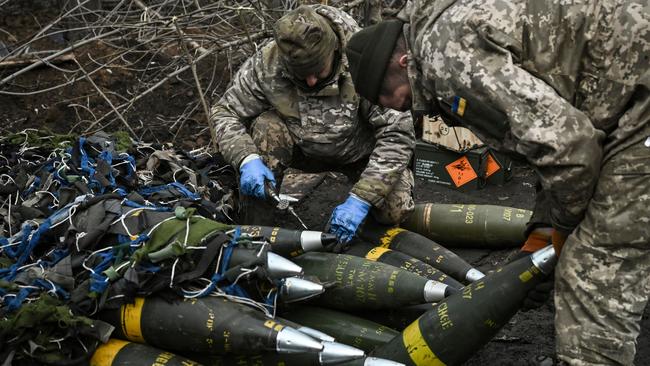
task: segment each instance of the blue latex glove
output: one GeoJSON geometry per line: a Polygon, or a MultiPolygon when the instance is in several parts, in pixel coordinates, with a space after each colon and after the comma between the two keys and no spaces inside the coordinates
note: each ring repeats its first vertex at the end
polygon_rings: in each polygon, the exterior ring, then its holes
{"type": "Polygon", "coordinates": [[[264,185],[266,180],[270,181],[274,188],[276,183],[276,181],[272,172],[264,163],[260,158],[254,158],[241,166],[240,171],[240,188],[242,194],[255,197],[259,199],[265,199],[266,197],[264,185]]]}
{"type": "Polygon", "coordinates": [[[336,235],[340,243],[347,243],[354,237],[358,228],[366,217],[371,207],[370,204],[353,195],[350,195],[345,202],[337,206],[333,211],[330,220],[330,232],[336,235]]]}

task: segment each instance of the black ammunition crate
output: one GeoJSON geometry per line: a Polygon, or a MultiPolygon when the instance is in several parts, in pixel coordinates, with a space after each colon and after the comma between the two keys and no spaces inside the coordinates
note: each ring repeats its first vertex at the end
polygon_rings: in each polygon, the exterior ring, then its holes
{"type": "Polygon", "coordinates": [[[430,182],[447,186],[453,189],[464,190],[479,189],[488,184],[494,184],[501,185],[510,179],[512,162],[507,156],[485,147],[481,147],[462,152],[458,152],[421,141],[417,141],[413,163],[413,169],[415,176],[430,182]]]}

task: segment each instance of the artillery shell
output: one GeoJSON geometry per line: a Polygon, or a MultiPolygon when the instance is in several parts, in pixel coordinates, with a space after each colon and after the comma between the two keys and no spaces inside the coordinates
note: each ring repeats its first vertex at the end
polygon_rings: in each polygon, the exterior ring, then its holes
{"type": "Polygon", "coordinates": [[[291,321],[319,330],[333,336],[340,342],[350,345],[368,352],[372,351],[375,347],[385,344],[395,337],[399,332],[385,326],[356,316],[341,312],[323,308],[306,306],[302,306],[289,309],[281,315],[291,321]]]}
{"type": "Polygon", "coordinates": [[[259,261],[259,265],[263,266],[266,270],[267,275],[272,279],[278,279],[282,278],[302,275],[302,268],[289,260],[279,255],[272,252],[260,253],[259,250],[240,248],[234,248],[231,256],[229,266],[231,267],[242,264],[257,261],[259,261]]]}
{"type": "Polygon", "coordinates": [[[121,338],[140,343],[145,343],[168,350],[213,353],[244,353],[270,351],[293,353],[298,352],[319,352],[322,348],[320,343],[298,331],[267,318],[260,312],[252,308],[221,298],[186,299],[175,303],[168,302],[160,298],[136,298],[135,303],[123,305],[120,309],[103,311],[99,317],[116,327],[114,337],[121,338]]]}
{"type": "Polygon", "coordinates": [[[376,226],[368,226],[360,233],[360,237],[371,244],[381,247],[396,250],[416,258],[428,264],[459,281],[466,283],[470,283],[482,277],[482,273],[474,268],[464,260],[454,253],[435,242],[419,234],[400,228],[388,228],[376,226]]]}
{"type": "Polygon", "coordinates": [[[437,305],[434,303],[428,303],[426,304],[422,304],[414,305],[391,309],[371,310],[366,310],[353,312],[352,314],[365,319],[378,323],[396,330],[402,330],[422,315],[437,305]]]}
{"type": "Polygon", "coordinates": [[[371,244],[360,241],[355,241],[345,253],[348,254],[391,265],[419,275],[426,278],[447,284],[449,286],[459,289],[464,286],[454,279],[442,272],[418,259],[401,252],[382,247],[377,247],[371,244]]]}
{"type": "Polygon", "coordinates": [[[306,252],[323,250],[325,246],[335,243],[337,239],[335,235],[316,231],[309,231],[293,230],[276,227],[264,226],[241,226],[242,233],[257,237],[263,237],[267,239],[271,245],[271,250],[281,256],[291,258],[306,252]]]}
{"type": "Polygon", "coordinates": [[[152,365],[179,366],[201,366],[201,364],[166,351],[163,351],[150,346],[116,339],[110,339],[107,343],[99,346],[94,353],[90,361],[90,366],[107,366],[152,365]]]}
{"type": "Polygon", "coordinates": [[[498,331],[519,309],[528,292],[546,277],[553,269],[556,259],[554,249],[550,246],[531,255],[506,265],[490,275],[466,287],[462,291],[442,301],[406,328],[402,333],[387,344],[379,347],[373,352],[373,356],[386,357],[410,365],[460,365],[469,358],[495,335],[498,331]]]}
{"type": "MultiPolygon", "coordinates": [[[[229,366],[233,365],[242,366],[310,366],[331,365],[357,361],[363,359],[365,355],[363,351],[347,345],[335,342],[323,342],[323,349],[320,353],[302,354],[275,354],[269,353],[251,356],[222,356],[194,355],[193,357],[208,366],[229,366]]],[[[352,363],[352,365],[363,365],[356,363],[352,363]]]]}
{"type": "Polygon", "coordinates": [[[416,204],[414,213],[400,226],[425,236],[448,247],[457,247],[504,248],[521,246],[526,239],[524,234],[526,226],[532,215],[532,211],[510,207],[491,205],[459,204],[441,204],[428,203],[424,204],[416,204]]]}
{"type": "Polygon", "coordinates": [[[438,281],[433,281],[393,266],[345,254],[321,253],[306,253],[294,259],[303,269],[306,275],[316,276],[323,283],[333,283],[332,287],[328,289],[313,302],[329,307],[348,310],[357,308],[372,309],[392,308],[407,305],[438,301],[456,290],[438,281]]]}

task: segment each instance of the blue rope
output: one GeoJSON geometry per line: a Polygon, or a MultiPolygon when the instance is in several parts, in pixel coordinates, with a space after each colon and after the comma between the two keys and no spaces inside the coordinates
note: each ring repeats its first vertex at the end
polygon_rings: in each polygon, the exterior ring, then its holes
{"type": "Polygon", "coordinates": [[[136,165],[135,159],[130,154],[126,153],[122,153],[115,157],[114,156],[114,160],[126,161],[128,162],[127,167],[127,178],[131,178],[135,173],[135,169],[134,168],[136,165]]]}
{"type": "Polygon", "coordinates": [[[10,299],[5,298],[4,303],[8,311],[12,312],[16,310],[21,306],[24,301],[31,293],[36,291],[38,289],[32,288],[27,288],[23,287],[14,297],[10,299]]]}
{"type": "MultiPolygon", "coordinates": [[[[0,270],[0,275],[5,280],[10,282],[14,280],[17,274],[18,268],[22,266],[38,244],[42,234],[50,229],[51,224],[50,219],[46,219],[31,236],[31,237],[27,243],[28,234],[23,236],[22,241],[18,250],[20,254],[16,262],[7,269],[0,270]]],[[[31,232],[31,227],[29,227],[29,232],[31,232]]],[[[25,233],[26,229],[22,232],[25,233]]]]}
{"type": "Polygon", "coordinates": [[[60,297],[67,300],[70,296],[70,294],[61,287],[50,281],[49,282],[39,278],[34,280],[34,285],[40,287],[47,290],[48,291],[52,290],[55,293],[60,297]]]}
{"type": "MultiPolygon", "coordinates": [[[[229,262],[233,252],[234,247],[238,245],[238,240],[241,234],[241,227],[236,227],[233,237],[228,244],[224,245],[224,254],[220,266],[219,272],[214,274],[210,280],[210,285],[201,291],[196,297],[203,297],[208,295],[216,288],[218,283],[225,279],[225,273],[229,267],[229,262]]],[[[250,298],[250,295],[240,286],[234,283],[221,288],[225,293],[241,297],[250,298]]]]}
{"type": "Polygon", "coordinates": [[[142,188],[137,192],[146,197],[158,192],[167,190],[175,188],[178,191],[184,196],[193,200],[199,200],[200,196],[190,190],[182,184],[177,182],[173,182],[168,184],[156,186],[142,188]]]}
{"type": "MultiPolygon", "coordinates": [[[[21,244],[16,247],[16,249],[12,249],[10,245],[4,249],[6,254],[11,258],[16,258],[22,251],[27,245],[27,240],[33,228],[28,224],[24,224],[21,233],[21,244]]],[[[8,241],[5,243],[8,244],[8,241]]],[[[0,273],[2,273],[1,271],[0,269],[0,273]]]]}
{"type": "Polygon", "coordinates": [[[99,294],[105,291],[109,284],[108,277],[101,273],[108,268],[111,264],[114,258],[114,255],[112,251],[108,251],[110,252],[102,253],[97,254],[102,258],[102,261],[94,268],[90,275],[90,284],[89,288],[91,292],[97,293],[99,294]]]}
{"type": "Polygon", "coordinates": [[[21,193],[21,197],[24,199],[37,189],[35,188],[40,185],[41,181],[40,177],[39,176],[35,176],[35,179],[25,191],[21,193]]]}
{"type": "Polygon", "coordinates": [[[125,205],[125,206],[135,208],[145,208],[150,209],[154,211],[159,211],[163,212],[167,211],[171,211],[174,209],[170,207],[158,206],[153,206],[143,205],[133,201],[126,199],[121,202],[125,205]]]}

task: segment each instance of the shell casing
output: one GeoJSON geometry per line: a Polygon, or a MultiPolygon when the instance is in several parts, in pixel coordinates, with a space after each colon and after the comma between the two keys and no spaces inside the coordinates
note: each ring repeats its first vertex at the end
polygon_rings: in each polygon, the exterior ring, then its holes
{"type": "Polygon", "coordinates": [[[337,309],[384,309],[428,302],[425,296],[425,289],[429,280],[423,277],[390,265],[345,254],[321,253],[306,253],[293,260],[302,267],[306,275],[315,276],[323,283],[332,283],[333,285],[312,302],[321,305],[337,309]]]}
{"type": "Polygon", "coordinates": [[[404,364],[390,360],[381,358],[373,357],[365,357],[365,358],[344,363],[338,364],[340,366],[404,366],[404,364]]]}
{"type": "Polygon", "coordinates": [[[201,355],[189,355],[194,359],[198,360],[202,364],[206,366],[295,366],[321,366],[318,354],[287,354],[265,353],[256,355],[229,355],[223,356],[199,354],[201,355]]]}
{"type": "Polygon", "coordinates": [[[508,248],[521,246],[526,239],[525,234],[526,226],[532,215],[532,211],[509,207],[493,205],[421,203],[416,205],[413,213],[400,227],[416,232],[444,245],[451,247],[508,248]]]}
{"type": "Polygon", "coordinates": [[[354,315],[386,326],[392,329],[403,330],[403,329],[425,313],[433,308],[436,304],[434,303],[428,303],[426,304],[421,304],[408,306],[392,309],[358,311],[353,313],[354,315]]]}
{"type": "Polygon", "coordinates": [[[544,279],[546,275],[533,262],[529,256],[508,264],[486,277],[466,287],[460,292],[435,305],[433,309],[427,312],[404,329],[402,334],[387,344],[379,347],[373,352],[373,356],[389,358],[410,365],[459,365],[468,359],[497,333],[518,311],[528,292],[544,279]]]}
{"type": "Polygon", "coordinates": [[[307,306],[301,306],[289,309],[282,314],[283,317],[302,325],[319,330],[334,337],[337,341],[363,350],[369,352],[378,346],[387,343],[400,333],[386,326],[349,314],[329,309],[307,306]]]}
{"type": "Polygon", "coordinates": [[[282,317],[277,316],[274,318],[280,321],[280,322],[297,330],[300,332],[310,336],[322,342],[334,342],[336,341],[335,337],[331,336],[324,332],[318,330],[314,328],[299,324],[282,317]]]}
{"type": "Polygon", "coordinates": [[[188,351],[219,354],[228,353],[244,353],[268,351],[276,351],[278,333],[286,326],[267,318],[260,312],[252,308],[221,298],[186,299],[172,304],[158,297],[136,298],[135,304],[125,304],[119,309],[102,311],[99,317],[116,328],[113,334],[115,337],[141,343],[145,343],[164,349],[174,351],[188,351]]]}
{"type": "Polygon", "coordinates": [[[201,366],[201,364],[186,358],[146,345],[115,339],[110,339],[107,343],[100,345],[96,350],[91,358],[89,366],[113,366],[136,365],[154,365],[177,366],[201,366]]]}
{"type": "Polygon", "coordinates": [[[336,237],[332,235],[321,232],[313,231],[292,230],[278,227],[262,226],[245,225],[241,227],[242,233],[257,237],[263,237],[267,239],[271,245],[271,251],[284,257],[291,258],[306,252],[323,250],[325,246],[330,244],[336,241],[336,237]]]}
{"type": "Polygon", "coordinates": [[[233,365],[244,366],[249,365],[262,366],[266,365],[281,366],[288,366],[331,365],[364,358],[365,354],[364,351],[341,343],[326,341],[322,343],[323,347],[322,351],[318,353],[304,354],[275,354],[271,353],[249,356],[237,356],[193,355],[194,358],[209,366],[216,366],[220,365],[227,366],[233,365]]]}
{"type": "Polygon", "coordinates": [[[385,227],[371,226],[363,228],[359,235],[364,240],[375,246],[386,248],[401,252],[420,260],[446,274],[463,283],[468,283],[467,274],[473,267],[455,253],[426,237],[402,228],[395,227],[387,229],[385,227]]]}
{"type": "Polygon", "coordinates": [[[325,290],[324,286],[321,284],[297,277],[287,277],[280,281],[279,297],[282,302],[287,303],[303,301],[322,294],[325,290]]]}
{"type": "Polygon", "coordinates": [[[381,247],[377,247],[368,243],[357,241],[351,245],[345,253],[356,256],[363,257],[367,259],[388,264],[419,275],[426,278],[447,284],[449,286],[458,289],[464,287],[461,283],[441,271],[426,263],[405,253],[387,248],[381,247]]]}
{"type": "Polygon", "coordinates": [[[302,269],[291,261],[279,255],[269,251],[269,252],[260,254],[258,250],[238,247],[233,249],[230,259],[229,266],[233,267],[241,264],[255,262],[265,268],[267,276],[272,279],[278,279],[286,277],[297,276],[302,275],[302,269]]]}

